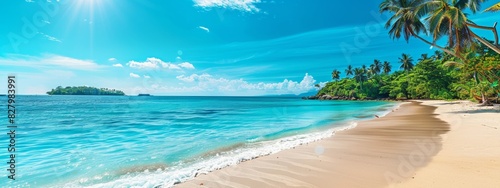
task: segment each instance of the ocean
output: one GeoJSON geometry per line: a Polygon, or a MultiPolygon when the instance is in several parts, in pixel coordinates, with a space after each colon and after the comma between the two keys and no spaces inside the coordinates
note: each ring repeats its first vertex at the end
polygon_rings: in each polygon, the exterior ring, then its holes
{"type": "MultiPolygon", "coordinates": [[[[384,115],[399,103],[376,101],[327,101],[305,100],[295,97],[176,97],[152,96],[148,97],[128,96],[16,96],[16,123],[18,127],[16,131],[16,181],[10,181],[6,178],[0,179],[0,186],[5,187],[153,187],[158,186],[167,187],[201,174],[261,156],[271,154],[303,144],[331,136],[333,132],[355,126],[357,121],[384,115]]],[[[0,159],[7,161],[9,157],[6,152],[0,152],[0,159]]],[[[9,143],[8,137],[3,136],[3,143],[9,143]]],[[[2,132],[8,132],[7,126],[2,126],[2,132]]],[[[3,170],[6,177],[8,172],[3,170]]]]}

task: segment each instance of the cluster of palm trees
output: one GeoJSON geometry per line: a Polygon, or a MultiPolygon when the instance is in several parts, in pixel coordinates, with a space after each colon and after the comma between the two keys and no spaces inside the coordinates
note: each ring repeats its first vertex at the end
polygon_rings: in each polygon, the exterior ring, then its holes
{"type": "MultiPolygon", "coordinates": [[[[382,64],[380,60],[375,59],[373,63],[368,68],[365,64],[360,67],[354,68],[349,64],[345,70],[346,77],[354,76],[355,80],[360,84],[360,89],[362,89],[363,83],[372,77],[381,73],[388,75],[392,71],[392,67],[389,61],[385,61],[382,64]]],[[[404,70],[407,74],[414,66],[414,62],[413,58],[409,55],[403,53],[399,60],[401,64],[400,68],[404,70]]],[[[335,68],[332,72],[332,79],[336,81],[340,79],[341,75],[340,71],[335,68]]],[[[427,54],[423,54],[419,61],[428,59],[427,54]]]]}
{"type": "MultiPolygon", "coordinates": [[[[380,12],[388,12],[393,14],[387,22],[385,26],[390,29],[388,34],[393,38],[399,39],[403,35],[404,39],[408,42],[410,37],[414,37],[449,54],[464,60],[464,58],[462,54],[475,47],[478,42],[483,44],[494,51],[500,54],[500,48],[498,44],[498,34],[496,28],[496,23],[491,27],[478,25],[468,19],[467,14],[463,11],[469,10],[473,13],[480,11],[480,4],[486,0],[384,0],[380,5],[380,12]],[[493,43],[477,35],[471,28],[483,29],[492,31],[495,39],[493,43]],[[448,43],[446,47],[437,45],[436,41],[446,36],[448,43]],[[419,35],[424,34],[432,37],[432,41],[428,41],[419,35]]],[[[496,4],[485,11],[496,11],[500,10],[500,3],[496,4]]]]}

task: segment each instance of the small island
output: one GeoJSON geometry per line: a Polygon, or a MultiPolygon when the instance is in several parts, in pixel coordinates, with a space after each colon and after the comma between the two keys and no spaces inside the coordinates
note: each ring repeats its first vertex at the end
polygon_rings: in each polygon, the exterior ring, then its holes
{"type": "Polygon", "coordinates": [[[47,92],[48,95],[117,95],[121,96],[126,94],[122,91],[113,89],[103,88],[99,88],[84,86],[74,86],[72,87],[68,86],[64,88],[62,86],[58,86],[58,87],[47,92]]]}

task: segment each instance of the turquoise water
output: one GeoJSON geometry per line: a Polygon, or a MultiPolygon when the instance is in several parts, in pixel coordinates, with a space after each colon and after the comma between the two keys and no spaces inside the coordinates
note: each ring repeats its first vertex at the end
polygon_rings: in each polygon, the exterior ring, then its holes
{"type": "MultiPolygon", "coordinates": [[[[162,97],[108,96],[17,96],[17,152],[16,181],[10,181],[6,178],[0,178],[0,185],[14,186],[49,187],[127,187],[133,186],[150,187],[161,185],[166,187],[193,177],[198,173],[204,173],[262,155],[273,153],[304,143],[331,136],[332,130],[352,126],[356,121],[384,114],[397,104],[388,102],[314,101],[301,100],[296,98],[258,97],[162,97]]],[[[0,152],[2,159],[8,160],[7,152],[0,152]]],[[[4,136],[2,142],[9,143],[4,136]]],[[[2,125],[2,132],[8,132],[2,125]]]]}

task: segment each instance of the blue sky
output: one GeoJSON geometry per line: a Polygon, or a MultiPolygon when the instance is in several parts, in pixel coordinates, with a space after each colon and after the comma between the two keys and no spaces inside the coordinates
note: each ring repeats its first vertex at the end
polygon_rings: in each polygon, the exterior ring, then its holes
{"type": "MultiPolygon", "coordinates": [[[[314,84],[331,81],[330,73],[334,69],[344,70],[349,63],[354,66],[369,65],[376,59],[390,61],[394,67],[399,67],[397,59],[403,52],[411,54],[416,59],[423,53],[433,53],[433,49],[414,38],[408,43],[402,40],[393,41],[382,26],[388,17],[378,13],[378,1],[354,2],[333,0],[179,0],[172,1],[152,0],[59,0],[13,0],[1,2],[0,53],[0,78],[14,73],[18,79],[18,92],[24,94],[41,94],[58,86],[78,86],[83,85],[121,89],[128,94],[147,93],[162,95],[245,95],[296,94],[314,91],[314,84]]],[[[500,21],[498,14],[485,13],[470,16],[478,24],[491,25],[496,21],[500,21]]],[[[495,1],[484,4],[490,6],[495,1]]],[[[0,83],[5,88],[5,83],[0,83]]]]}

